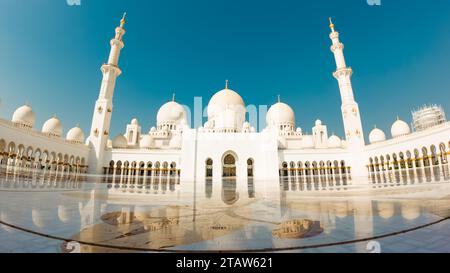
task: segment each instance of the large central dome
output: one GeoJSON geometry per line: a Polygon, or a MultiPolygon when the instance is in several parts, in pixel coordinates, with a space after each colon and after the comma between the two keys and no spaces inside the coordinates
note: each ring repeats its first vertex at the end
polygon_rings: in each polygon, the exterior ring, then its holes
{"type": "Polygon", "coordinates": [[[291,107],[285,103],[279,102],[271,106],[267,113],[266,118],[266,122],[268,126],[272,126],[275,127],[281,125],[290,125],[293,129],[295,125],[295,114],[291,107]]]}
{"type": "Polygon", "coordinates": [[[228,88],[228,81],[225,88],[213,95],[209,102],[207,110],[208,114],[208,123],[210,127],[218,132],[240,132],[245,121],[246,108],[243,100],[241,96],[236,92],[228,88]]]}
{"type": "Polygon", "coordinates": [[[214,116],[219,112],[221,112],[228,108],[233,109],[242,107],[245,108],[245,104],[241,96],[236,92],[230,89],[226,88],[218,92],[212,96],[208,105],[208,116],[210,117],[214,116]]]}

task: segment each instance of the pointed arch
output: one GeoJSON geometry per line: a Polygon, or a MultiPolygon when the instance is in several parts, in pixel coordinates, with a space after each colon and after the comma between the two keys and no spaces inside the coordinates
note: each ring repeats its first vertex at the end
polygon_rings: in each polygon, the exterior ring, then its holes
{"type": "Polygon", "coordinates": [[[235,152],[231,151],[228,151],[223,154],[222,159],[222,177],[231,178],[235,177],[237,176],[236,169],[238,158],[235,152]]]}
{"type": "Polygon", "coordinates": [[[208,178],[212,178],[213,176],[213,160],[211,158],[207,158],[205,161],[205,177],[208,178]]]}
{"type": "Polygon", "coordinates": [[[447,156],[447,151],[446,147],[444,143],[440,143],[439,147],[439,151],[441,164],[446,164],[448,163],[447,156]]]}

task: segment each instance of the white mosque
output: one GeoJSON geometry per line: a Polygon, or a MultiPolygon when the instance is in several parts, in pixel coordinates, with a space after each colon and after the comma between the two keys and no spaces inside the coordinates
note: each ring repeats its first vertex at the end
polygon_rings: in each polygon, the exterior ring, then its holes
{"type": "Polygon", "coordinates": [[[0,150],[2,169],[37,169],[46,172],[105,174],[126,179],[137,177],[159,177],[166,176],[177,177],[181,184],[185,181],[220,181],[224,178],[234,177],[238,181],[252,178],[256,181],[277,181],[281,177],[320,177],[328,179],[337,176],[353,183],[355,177],[364,177],[378,173],[400,170],[417,171],[430,166],[447,166],[450,142],[450,123],[446,121],[444,111],[439,106],[427,106],[413,113],[413,126],[397,118],[390,129],[391,139],[379,128],[372,129],[368,138],[370,143],[366,144],[358,104],[355,99],[351,81],[352,69],[347,66],[339,35],[330,19],[332,50],[337,67],[333,75],[338,82],[342,104],[341,109],[345,134],[343,138],[328,134],[327,126],[317,119],[310,135],[305,134],[296,125],[294,110],[288,105],[280,101],[270,107],[266,119],[267,127],[258,133],[246,119],[246,105],[240,95],[226,86],[211,97],[207,110],[207,122],[201,128],[190,128],[184,107],[173,99],[162,106],[157,113],[157,126],[147,129],[141,126],[137,119],[132,119],[122,134],[112,137],[109,132],[113,109],[113,98],[116,80],[122,72],[119,66],[119,56],[124,46],[125,16],[115,31],[115,37],[110,41],[111,49],[108,62],[100,67],[103,75],[99,96],[94,108],[91,128],[87,135],[77,126],[69,130],[64,138],[62,123],[54,116],[44,123],[41,130],[36,130],[35,115],[29,104],[19,107],[14,113],[11,120],[0,119],[0,150]]]}

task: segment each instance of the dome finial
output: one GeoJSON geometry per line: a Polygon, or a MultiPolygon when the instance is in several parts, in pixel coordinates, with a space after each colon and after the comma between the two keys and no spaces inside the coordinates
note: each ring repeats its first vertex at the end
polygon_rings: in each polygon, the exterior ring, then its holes
{"type": "Polygon", "coordinates": [[[124,12],[123,16],[120,22],[120,26],[122,29],[124,25],[126,21],[125,22],[126,14],[128,13],[124,12]]]}
{"type": "Polygon", "coordinates": [[[225,82],[226,83],[225,86],[225,90],[228,90],[228,82],[229,82],[227,78],[225,82]]]}
{"type": "Polygon", "coordinates": [[[277,100],[279,104],[281,102],[280,95],[277,95],[277,100]]]}
{"type": "Polygon", "coordinates": [[[330,26],[329,24],[329,26],[333,33],[334,32],[335,32],[334,26],[335,28],[335,26],[332,20],[332,17],[329,17],[330,26]]]}
{"type": "Polygon", "coordinates": [[[172,101],[175,102],[175,98],[176,94],[174,92],[172,95],[172,101]]]}

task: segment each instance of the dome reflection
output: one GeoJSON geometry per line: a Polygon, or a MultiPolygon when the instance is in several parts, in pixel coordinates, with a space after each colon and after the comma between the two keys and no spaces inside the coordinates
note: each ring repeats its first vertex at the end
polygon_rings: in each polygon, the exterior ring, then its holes
{"type": "Polygon", "coordinates": [[[279,238],[284,239],[295,239],[311,237],[319,235],[323,232],[323,228],[319,221],[314,221],[306,219],[300,220],[289,220],[281,223],[272,231],[272,235],[279,238]]]}

